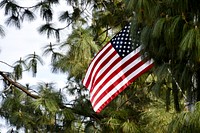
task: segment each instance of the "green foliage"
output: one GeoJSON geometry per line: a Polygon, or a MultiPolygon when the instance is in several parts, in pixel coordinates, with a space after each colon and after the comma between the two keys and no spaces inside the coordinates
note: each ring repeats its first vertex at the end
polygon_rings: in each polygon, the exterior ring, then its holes
{"type": "Polygon", "coordinates": [[[45,24],[39,27],[38,31],[40,32],[38,33],[45,34],[46,34],[48,38],[51,36],[56,38],[59,43],[60,39],[60,35],[59,30],[61,29],[57,29],[53,28],[53,24],[52,23],[49,23],[45,24]]]}
{"type": "Polygon", "coordinates": [[[22,75],[23,71],[24,71],[29,68],[27,66],[25,62],[26,61],[23,61],[20,57],[20,60],[15,62],[14,65],[14,75],[16,80],[18,80],[22,78],[22,75]]]}
{"type": "Polygon", "coordinates": [[[162,101],[162,99],[155,99],[153,103],[148,106],[146,110],[142,113],[141,114],[141,123],[143,123],[143,131],[147,133],[153,133],[151,132],[160,133],[166,133],[168,130],[168,126],[171,121],[173,118],[175,114],[176,113],[172,110],[171,110],[168,112],[166,112],[165,106],[165,102],[162,101]]]}
{"type": "Polygon", "coordinates": [[[19,129],[23,127],[27,130],[32,131],[30,132],[34,132],[61,131],[66,131],[70,124],[74,121],[75,117],[72,111],[67,109],[61,109],[60,106],[63,106],[62,100],[62,96],[57,92],[53,91],[50,88],[53,86],[49,86],[49,88],[44,87],[46,86],[40,85],[42,86],[39,86],[41,97],[39,99],[35,99],[35,100],[27,96],[23,93],[21,91],[15,90],[11,93],[6,93],[6,97],[1,104],[0,115],[5,118],[9,120],[8,123],[12,125],[17,127],[17,129],[19,129]]]}
{"type": "Polygon", "coordinates": [[[199,128],[200,122],[199,124],[200,112],[199,114],[200,109],[199,102],[197,102],[195,106],[193,111],[192,112],[186,111],[183,112],[179,114],[177,114],[170,124],[168,130],[169,133],[182,133],[195,132],[199,132],[200,130],[200,126],[199,128]]]}
{"type": "Polygon", "coordinates": [[[162,35],[162,30],[163,32],[164,25],[166,21],[166,18],[162,18],[160,19],[156,22],[154,27],[155,27],[153,30],[152,35],[153,37],[158,38],[162,35]]]}
{"type": "Polygon", "coordinates": [[[35,14],[31,11],[27,9],[25,10],[24,11],[22,15],[22,19],[24,22],[24,20],[28,21],[32,21],[36,19],[35,16],[35,14]]]}
{"type": "Polygon", "coordinates": [[[68,53],[58,61],[54,63],[54,69],[59,69],[65,72],[67,71],[71,74],[70,75],[80,79],[83,77],[84,72],[87,68],[87,66],[90,62],[94,55],[99,50],[98,46],[94,43],[91,31],[90,29],[84,29],[80,27],[77,28],[79,29],[75,29],[69,37],[65,44],[61,47],[63,48],[67,48],[66,47],[70,49],[68,53]]]}
{"type": "Polygon", "coordinates": [[[200,46],[200,33],[199,28],[195,27],[197,28],[193,28],[189,30],[183,38],[183,40],[181,42],[180,46],[182,50],[180,53],[181,58],[184,58],[182,57],[186,58],[182,55],[187,55],[185,56],[191,60],[195,62],[199,62],[200,49],[199,44],[200,46]],[[194,51],[192,52],[189,51],[194,51]]]}
{"type": "Polygon", "coordinates": [[[48,3],[44,3],[46,4],[42,4],[40,10],[40,15],[42,18],[43,19],[47,21],[45,22],[48,22],[52,21],[53,17],[52,18],[53,14],[52,12],[51,5],[48,3]]]}
{"type": "Polygon", "coordinates": [[[93,132],[98,133],[100,133],[100,131],[98,131],[98,128],[95,128],[95,124],[92,122],[88,122],[86,125],[84,132],[87,133],[95,133],[93,132]]]}
{"type": "MultiPolygon", "coordinates": [[[[164,89],[166,85],[172,89],[175,102],[175,107],[178,107],[178,101],[182,94],[186,93],[194,88],[198,88],[198,86],[194,86],[194,82],[192,77],[198,73],[199,67],[199,26],[199,13],[196,8],[199,4],[195,4],[187,1],[183,2],[177,1],[148,1],[144,0],[140,1],[130,0],[132,1],[127,1],[127,6],[129,10],[135,10],[135,16],[132,20],[134,30],[140,28],[141,30],[141,38],[142,45],[145,51],[149,57],[154,59],[156,69],[154,69],[157,77],[156,83],[153,89],[159,92],[164,89]],[[163,74],[159,74],[158,71],[162,71],[163,74]],[[194,6],[194,10],[190,8],[194,6]],[[167,74],[169,70],[171,74],[167,74]],[[162,69],[165,67],[166,69],[162,69]]],[[[196,80],[198,80],[196,76],[196,80]]]]}
{"type": "MultiPolygon", "coordinates": [[[[72,11],[68,9],[64,9],[58,18],[66,26],[57,28],[52,21],[54,17],[54,6],[59,4],[60,0],[43,0],[30,7],[22,7],[12,0],[1,0],[0,7],[5,10],[6,21],[6,25],[21,28],[22,22],[35,20],[36,16],[36,11],[39,11],[39,15],[46,22],[38,28],[40,34],[45,34],[49,37],[55,37],[59,43],[60,39],[60,31],[72,25],[72,32],[68,37],[65,42],[60,45],[50,44],[44,47],[44,51],[43,55],[47,56],[51,55],[52,72],[60,71],[66,73],[67,71],[74,82],[64,88],[77,98],[64,104],[65,100],[60,92],[56,91],[54,87],[49,84],[43,84],[37,87],[39,98],[33,100],[20,91],[15,88],[11,87],[2,92],[4,95],[0,111],[0,115],[7,119],[8,123],[19,128],[25,128],[27,132],[122,132],[126,133],[133,132],[137,133],[144,132],[146,133],[151,132],[160,133],[167,132],[198,132],[200,128],[198,123],[199,119],[199,104],[197,103],[193,112],[184,112],[176,115],[170,102],[174,102],[174,107],[180,107],[183,111],[183,98],[184,94],[194,93],[199,98],[199,57],[200,46],[199,19],[199,10],[200,4],[194,0],[190,1],[170,0],[172,1],[146,0],[112,1],[72,0],[66,1],[68,5],[72,7],[72,11]],[[99,114],[95,114],[91,106],[87,92],[80,82],[84,76],[86,70],[92,59],[102,46],[105,45],[111,36],[130,20],[132,23],[132,33],[134,41],[141,43],[144,51],[149,57],[154,59],[155,65],[153,71],[145,74],[138,79],[115,99],[99,114]],[[58,47],[67,52],[61,54],[58,47]],[[141,36],[135,33],[141,30],[141,36]]],[[[28,65],[28,69],[33,71],[33,76],[36,76],[38,63],[43,64],[42,58],[34,53],[27,56],[25,59],[28,65]]],[[[14,64],[14,76],[16,80],[21,79],[24,68],[25,62],[21,59],[14,64]]],[[[5,35],[3,28],[0,28],[0,34],[5,35]]],[[[7,86],[11,85],[6,81],[7,86]]]]}
{"type": "Polygon", "coordinates": [[[22,78],[22,70],[23,72],[21,65],[16,65],[14,68],[15,76],[16,80],[18,80],[22,78]]]}
{"type": "Polygon", "coordinates": [[[25,57],[25,61],[28,62],[28,69],[30,70],[31,68],[32,72],[34,78],[35,77],[37,72],[37,69],[38,65],[37,67],[38,62],[42,65],[43,65],[43,61],[41,57],[38,55],[36,55],[35,51],[34,54],[30,54],[25,57]]]}
{"type": "Polygon", "coordinates": [[[17,16],[13,15],[9,17],[6,21],[7,26],[14,26],[18,28],[21,28],[21,24],[19,18],[17,16]]]}
{"type": "Polygon", "coordinates": [[[50,44],[43,47],[44,51],[43,52],[43,56],[47,56],[51,54],[52,54],[51,57],[51,63],[53,64],[60,59],[63,55],[60,53],[56,51],[56,46],[58,45],[52,45],[50,42],[50,44]]]}
{"type": "Polygon", "coordinates": [[[128,122],[124,122],[122,125],[122,129],[123,133],[131,133],[129,132],[139,133],[140,132],[137,125],[133,122],[132,122],[126,121],[128,122]]]}
{"type": "Polygon", "coordinates": [[[2,25],[0,25],[0,36],[4,37],[5,36],[5,32],[2,25]]]}

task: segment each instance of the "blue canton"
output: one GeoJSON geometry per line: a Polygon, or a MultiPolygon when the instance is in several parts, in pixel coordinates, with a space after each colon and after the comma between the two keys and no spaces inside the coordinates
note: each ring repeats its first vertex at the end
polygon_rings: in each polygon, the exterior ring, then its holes
{"type": "Polygon", "coordinates": [[[112,45],[120,56],[122,57],[120,58],[123,58],[133,51],[132,40],[130,36],[130,25],[125,26],[117,35],[116,35],[111,39],[111,43],[112,45]]]}

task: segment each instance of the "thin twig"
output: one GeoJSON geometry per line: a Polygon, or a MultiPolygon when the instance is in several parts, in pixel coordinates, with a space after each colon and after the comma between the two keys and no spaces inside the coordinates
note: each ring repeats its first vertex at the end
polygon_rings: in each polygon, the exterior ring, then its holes
{"type": "Polygon", "coordinates": [[[0,63],[2,63],[12,68],[15,68],[13,66],[3,61],[0,61],[0,63]]]}
{"type": "Polygon", "coordinates": [[[1,94],[7,91],[11,88],[12,84],[10,84],[6,89],[0,92],[1,94]]]}

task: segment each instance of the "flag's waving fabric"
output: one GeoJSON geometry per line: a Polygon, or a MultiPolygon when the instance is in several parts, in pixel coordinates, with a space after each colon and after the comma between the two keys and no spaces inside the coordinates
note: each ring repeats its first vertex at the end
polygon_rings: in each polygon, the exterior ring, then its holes
{"type": "Polygon", "coordinates": [[[135,49],[133,49],[133,47],[130,35],[130,25],[127,25],[105,45],[101,51],[95,56],[93,60],[90,64],[85,76],[83,80],[83,85],[89,90],[90,94],[90,100],[93,107],[94,111],[98,113],[110,102],[121,92],[137,78],[152,67],[153,65],[153,61],[151,60],[147,61],[143,60],[143,58],[140,54],[141,47],[140,46],[135,49]]]}

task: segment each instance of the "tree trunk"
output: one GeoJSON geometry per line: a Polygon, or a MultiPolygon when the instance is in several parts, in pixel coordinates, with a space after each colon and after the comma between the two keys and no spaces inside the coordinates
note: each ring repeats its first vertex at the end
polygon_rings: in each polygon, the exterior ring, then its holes
{"type": "Polygon", "coordinates": [[[193,88],[188,88],[187,91],[187,102],[185,103],[186,105],[186,110],[191,111],[193,110],[194,103],[193,105],[194,101],[194,97],[193,99],[194,93],[195,92],[191,90],[193,90],[193,88]]]}
{"type": "Polygon", "coordinates": [[[170,98],[171,88],[169,86],[166,91],[166,111],[168,112],[170,109],[170,98]]]}
{"type": "Polygon", "coordinates": [[[176,111],[176,112],[180,112],[182,110],[180,108],[178,95],[179,91],[176,84],[174,80],[172,80],[172,89],[174,101],[174,107],[176,111]]]}
{"type": "Polygon", "coordinates": [[[200,101],[200,69],[198,69],[196,75],[196,86],[197,84],[196,88],[197,100],[198,101],[200,101]]]}

